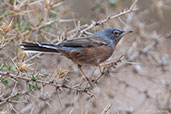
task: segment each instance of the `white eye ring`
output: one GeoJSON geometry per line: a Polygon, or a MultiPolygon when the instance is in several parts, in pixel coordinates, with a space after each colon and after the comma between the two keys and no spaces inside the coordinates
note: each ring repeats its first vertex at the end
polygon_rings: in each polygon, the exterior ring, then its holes
{"type": "Polygon", "coordinates": [[[113,31],[113,34],[116,36],[120,35],[119,34],[119,32],[117,31],[113,31]]]}

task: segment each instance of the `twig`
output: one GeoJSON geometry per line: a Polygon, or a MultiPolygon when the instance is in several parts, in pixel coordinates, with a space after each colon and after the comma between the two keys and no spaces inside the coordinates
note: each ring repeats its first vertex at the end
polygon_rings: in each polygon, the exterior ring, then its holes
{"type": "MultiPolygon", "coordinates": [[[[76,91],[79,93],[85,93],[92,96],[89,92],[88,94],[88,92],[90,88],[86,88],[80,89],[71,87],[66,85],[62,85],[47,81],[37,80],[37,83],[40,83],[44,85],[49,85],[53,86],[57,88],[63,88],[71,90],[76,91]]],[[[17,76],[13,74],[6,72],[1,72],[0,70],[0,77],[7,77],[11,78],[15,80],[22,79],[20,80],[24,80],[28,82],[33,82],[35,81],[30,78],[19,76],[17,76]]],[[[0,105],[5,103],[16,96],[21,95],[23,95],[29,92],[27,91],[25,92],[19,92],[13,95],[12,95],[5,99],[0,102],[0,105]]]]}
{"type": "Polygon", "coordinates": [[[136,11],[138,10],[136,6],[137,0],[135,0],[133,4],[132,4],[128,10],[124,10],[124,11],[118,14],[112,16],[108,16],[108,17],[102,20],[96,21],[98,22],[93,21],[91,24],[91,25],[84,29],[80,31],[81,34],[94,27],[97,26],[101,25],[112,19],[116,18],[131,12],[136,11]]]}
{"type": "Polygon", "coordinates": [[[104,109],[101,114],[105,114],[111,109],[112,105],[113,104],[108,104],[104,109]]]}

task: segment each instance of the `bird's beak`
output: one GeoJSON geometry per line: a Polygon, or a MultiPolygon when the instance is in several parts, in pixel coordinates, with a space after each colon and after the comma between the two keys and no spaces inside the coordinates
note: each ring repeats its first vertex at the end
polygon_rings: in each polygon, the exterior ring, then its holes
{"type": "Polygon", "coordinates": [[[120,36],[124,36],[125,34],[132,33],[134,31],[128,30],[122,30],[122,35],[120,36]]]}
{"type": "Polygon", "coordinates": [[[132,33],[134,31],[128,30],[123,30],[122,32],[127,34],[128,33],[132,33]]]}

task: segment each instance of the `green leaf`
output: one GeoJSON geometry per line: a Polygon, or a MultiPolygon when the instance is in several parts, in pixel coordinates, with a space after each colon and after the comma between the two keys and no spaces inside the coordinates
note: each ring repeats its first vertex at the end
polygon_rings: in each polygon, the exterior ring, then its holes
{"type": "Polygon", "coordinates": [[[39,81],[39,78],[34,76],[34,74],[32,74],[32,78],[31,79],[32,81],[36,81],[36,83],[38,79],[39,81]]]}
{"type": "Polygon", "coordinates": [[[37,82],[33,83],[35,84],[29,84],[29,89],[30,91],[34,91],[34,89],[39,88],[39,86],[37,82]]]}
{"type": "Polygon", "coordinates": [[[0,78],[1,82],[6,86],[8,86],[9,83],[7,79],[5,78],[0,78]]]}
{"type": "Polygon", "coordinates": [[[32,91],[37,88],[39,88],[38,82],[36,82],[40,79],[36,76],[38,76],[37,74],[35,77],[33,73],[32,76],[31,80],[34,81],[33,84],[29,84],[29,90],[33,90],[32,91]]]}
{"type": "Polygon", "coordinates": [[[36,89],[37,88],[39,88],[38,82],[35,82],[36,89]]]}
{"type": "Polygon", "coordinates": [[[29,90],[32,91],[33,90],[32,85],[33,84],[29,84],[29,90]]]}
{"type": "Polygon", "coordinates": [[[1,71],[4,69],[5,65],[6,64],[1,64],[0,68],[0,72],[1,71]]]}
{"type": "Polygon", "coordinates": [[[8,71],[11,71],[13,67],[13,65],[8,65],[8,71]]]}
{"type": "Polygon", "coordinates": [[[29,84],[29,89],[30,91],[34,91],[35,87],[35,85],[31,84],[29,84]]]}

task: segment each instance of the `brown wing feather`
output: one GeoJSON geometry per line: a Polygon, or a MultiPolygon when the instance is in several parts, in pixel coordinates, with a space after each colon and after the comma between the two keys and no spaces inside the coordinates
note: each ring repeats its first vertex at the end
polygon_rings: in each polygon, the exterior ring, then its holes
{"type": "Polygon", "coordinates": [[[85,48],[83,47],[90,47],[99,46],[106,45],[108,44],[104,41],[99,40],[94,38],[89,39],[85,38],[78,38],[80,39],[67,40],[59,44],[59,46],[70,47],[76,47],[74,48],[79,47],[85,48]]]}
{"type": "Polygon", "coordinates": [[[97,46],[99,47],[85,48],[79,53],[74,53],[76,52],[71,53],[71,56],[72,60],[78,64],[79,64],[83,65],[81,64],[94,65],[98,65],[106,60],[112,55],[113,51],[114,51],[112,47],[106,46],[97,46]]]}

